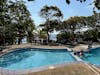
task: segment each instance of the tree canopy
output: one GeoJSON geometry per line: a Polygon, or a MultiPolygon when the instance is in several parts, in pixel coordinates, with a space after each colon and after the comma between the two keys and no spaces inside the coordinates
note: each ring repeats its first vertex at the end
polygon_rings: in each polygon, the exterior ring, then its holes
{"type": "Polygon", "coordinates": [[[61,18],[63,18],[63,15],[59,8],[55,6],[47,6],[47,5],[43,7],[40,11],[40,16],[46,20],[44,24],[41,25],[44,26],[45,31],[46,30],[48,37],[48,42],[49,40],[49,32],[53,31],[57,22],[60,22],[61,18]]]}
{"type": "Polygon", "coordinates": [[[82,37],[83,40],[87,41],[88,40],[97,41],[98,38],[100,38],[99,35],[100,37],[100,32],[99,34],[100,30],[100,13],[97,13],[91,16],[83,17],[85,16],[75,16],[63,21],[62,25],[58,27],[60,27],[59,32],[60,30],[60,32],[57,37],[58,40],[56,41],[64,43],[67,41],[67,43],[70,39],[72,41],[71,37],[72,38],[78,37],[76,36],[82,37]],[[83,31],[81,30],[85,27],[90,28],[85,31],[83,31]],[[60,41],[60,39],[63,39],[63,41],[60,41]],[[67,37],[69,40],[66,40],[67,37]],[[75,33],[75,37],[74,35],[75,33]],[[80,35],[82,36],[79,36],[80,35]]]}
{"type": "Polygon", "coordinates": [[[4,0],[0,1],[0,12],[1,10],[0,15],[0,27],[2,27],[3,31],[0,31],[3,33],[0,33],[0,35],[3,35],[1,36],[0,37],[1,40],[0,41],[3,42],[5,41],[5,43],[13,44],[16,40],[16,39],[20,40],[19,43],[20,43],[23,37],[26,36],[26,32],[27,34],[28,32],[27,36],[28,34],[29,36],[29,32],[33,32],[31,31],[33,30],[35,26],[34,27],[34,22],[31,18],[30,15],[31,17],[29,10],[28,12],[26,5],[25,7],[25,3],[21,0],[22,1],[16,1],[18,0],[14,1],[13,1],[4,0]],[[30,27],[30,30],[29,29],[30,27]]]}

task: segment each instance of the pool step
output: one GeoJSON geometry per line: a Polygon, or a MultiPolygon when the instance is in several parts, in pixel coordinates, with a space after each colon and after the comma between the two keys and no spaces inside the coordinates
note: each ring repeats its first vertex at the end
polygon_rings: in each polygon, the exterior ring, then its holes
{"type": "Polygon", "coordinates": [[[99,69],[95,66],[94,65],[90,65],[90,64],[84,61],[77,56],[76,57],[72,51],[71,55],[78,61],[85,63],[88,67],[89,68],[94,72],[97,74],[95,75],[100,75],[100,69],[99,69]]]}
{"type": "Polygon", "coordinates": [[[99,69],[93,65],[91,65],[92,68],[100,74],[100,69],[99,69]]]}
{"type": "Polygon", "coordinates": [[[89,65],[91,64],[85,62],[85,65],[94,72],[97,74],[95,75],[100,75],[100,70],[93,65],[89,65]]]}
{"type": "Polygon", "coordinates": [[[76,54],[75,56],[73,52],[69,54],[71,54],[77,61],[83,62],[82,58],[81,60],[76,54]]]}

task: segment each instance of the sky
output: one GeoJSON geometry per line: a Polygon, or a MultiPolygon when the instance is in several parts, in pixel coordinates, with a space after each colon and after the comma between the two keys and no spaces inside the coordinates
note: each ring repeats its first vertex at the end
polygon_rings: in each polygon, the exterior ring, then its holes
{"type": "Polygon", "coordinates": [[[93,2],[93,0],[88,0],[84,3],[81,3],[75,0],[71,0],[71,4],[70,5],[66,4],[66,0],[37,0],[28,2],[27,0],[23,0],[27,3],[25,3],[27,7],[31,14],[31,16],[34,21],[35,25],[37,25],[37,26],[42,23],[44,23],[45,20],[39,16],[39,13],[40,11],[43,7],[44,6],[46,5],[51,6],[51,5],[56,6],[60,9],[64,16],[62,20],[66,20],[71,17],[76,16],[89,16],[93,14],[93,5],[91,5],[89,4],[93,2]]]}
{"type": "MultiPolygon", "coordinates": [[[[25,3],[27,7],[28,10],[30,11],[32,19],[33,19],[36,26],[39,26],[37,25],[41,24],[45,22],[45,20],[39,16],[39,13],[40,11],[43,7],[44,6],[46,5],[51,6],[51,5],[56,6],[60,9],[63,14],[63,16],[64,16],[62,20],[66,20],[71,17],[76,16],[89,16],[93,15],[93,5],[91,5],[89,4],[93,2],[93,0],[87,0],[85,3],[81,3],[75,0],[71,0],[71,1],[70,5],[66,4],[66,0],[37,0],[28,2],[27,0],[23,0],[27,3],[25,3]]],[[[50,35],[53,35],[49,37],[53,39],[55,40],[56,38],[56,34],[60,33],[55,31],[50,35]],[[55,33],[55,37],[54,35],[55,33]]]]}

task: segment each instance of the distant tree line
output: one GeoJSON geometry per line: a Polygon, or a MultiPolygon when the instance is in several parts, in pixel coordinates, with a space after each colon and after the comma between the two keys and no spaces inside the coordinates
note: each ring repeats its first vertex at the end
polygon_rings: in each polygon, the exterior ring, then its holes
{"type": "Polygon", "coordinates": [[[69,19],[62,22],[62,26],[61,24],[59,31],[60,29],[60,32],[57,36],[57,42],[64,43],[65,43],[73,41],[78,41],[77,40],[81,39],[84,41],[91,41],[91,40],[95,42],[99,41],[97,40],[100,39],[100,13],[97,13],[91,16],[86,17],[82,16],[79,17],[77,16],[69,18],[69,19]],[[84,27],[89,28],[85,31],[82,31],[82,30],[84,27]],[[76,37],[78,39],[76,40],[76,37]]]}
{"type": "MultiPolygon", "coordinates": [[[[43,18],[45,18],[45,22],[44,23],[39,25],[40,26],[42,30],[40,31],[45,31],[49,39],[49,37],[50,33],[54,31],[54,30],[59,31],[61,32],[57,35],[57,42],[64,43],[70,42],[70,41],[74,42],[76,38],[78,39],[82,39],[84,41],[89,41],[90,39],[94,41],[97,41],[100,37],[100,30],[99,32],[100,24],[100,13],[94,13],[94,15],[85,17],[86,16],[78,16],[70,17],[69,19],[62,21],[63,15],[61,12],[60,9],[54,6],[49,6],[51,7],[47,6],[45,6],[41,9],[40,14],[40,16],[43,18]],[[89,29],[89,30],[82,32],[81,32],[84,27],[90,28],[89,29]],[[59,9],[59,12],[56,11],[58,11],[59,9]]],[[[50,41],[50,39],[47,40],[50,41]]]]}

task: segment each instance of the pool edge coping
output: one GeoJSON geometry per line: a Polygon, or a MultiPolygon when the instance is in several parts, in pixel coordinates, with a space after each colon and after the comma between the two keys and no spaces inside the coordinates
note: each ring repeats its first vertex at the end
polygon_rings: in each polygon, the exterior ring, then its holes
{"type": "MultiPolygon", "coordinates": [[[[92,70],[92,71],[96,73],[96,75],[100,75],[99,73],[100,71],[95,65],[96,64],[92,64],[81,59],[79,56],[75,55],[74,56],[74,52],[69,53],[78,61],[84,63],[86,65],[88,65],[86,66],[92,70]]],[[[100,48],[100,47],[94,47],[90,49],[95,49],[100,48]]]]}
{"type": "MultiPolygon", "coordinates": [[[[1,71],[4,72],[8,72],[12,74],[12,73],[15,74],[24,74],[36,72],[42,71],[50,69],[50,67],[54,66],[53,67],[55,68],[60,67],[66,65],[77,62],[77,61],[73,62],[66,62],[68,63],[64,62],[65,63],[52,64],[46,66],[42,66],[29,69],[26,69],[22,70],[24,69],[20,70],[12,70],[0,67],[0,71],[1,69],[0,73],[1,71]],[[63,65],[63,64],[64,64],[65,65],[63,65]]],[[[25,49],[29,48],[38,49],[49,49],[47,48],[39,48],[29,47],[25,47],[23,48],[15,48],[15,50],[11,49],[12,50],[8,51],[5,53],[1,55],[0,56],[5,55],[7,53],[8,53],[19,50],[20,49],[25,49]]],[[[63,49],[69,52],[70,52],[68,49],[69,48],[59,48],[59,50],[62,49],[63,51],[63,49]]],[[[48,50],[52,50],[52,49],[56,50],[58,49],[52,48],[48,50]]],[[[71,56],[75,59],[72,55],[71,56]]],[[[70,54],[71,53],[69,53],[69,54],[70,54]]],[[[80,62],[78,62],[78,63],[79,63],[80,62]]]]}
{"type": "Polygon", "coordinates": [[[53,69],[65,66],[73,64],[75,64],[84,63],[80,61],[81,62],[77,61],[74,61],[76,62],[71,62],[65,63],[67,62],[63,63],[55,64],[51,65],[38,67],[30,69],[20,70],[11,70],[3,68],[0,68],[0,71],[2,71],[2,73],[6,74],[7,73],[8,74],[9,72],[10,75],[19,74],[17,75],[22,74],[26,74],[38,72],[45,71],[46,70],[53,69]]]}

